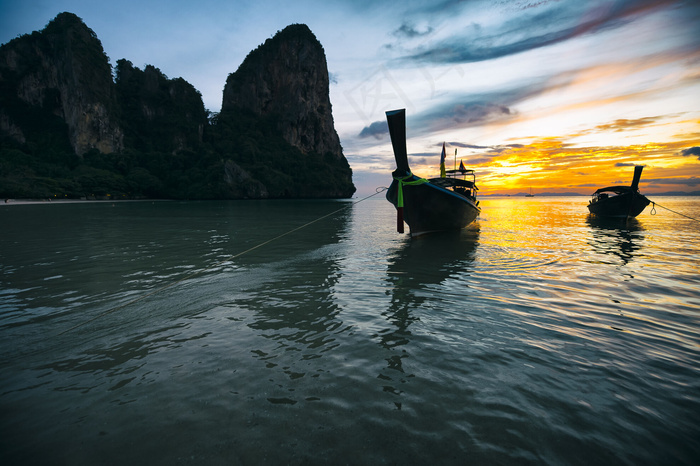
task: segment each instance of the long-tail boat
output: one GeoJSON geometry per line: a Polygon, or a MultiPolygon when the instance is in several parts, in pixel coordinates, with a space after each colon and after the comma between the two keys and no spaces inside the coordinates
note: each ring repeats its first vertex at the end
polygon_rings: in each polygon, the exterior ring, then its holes
{"type": "Polygon", "coordinates": [[[468,170],[460,163],[460,169],[444,171],[445,176],[427,179],[415,175],[411,172],[408,162],[406,139],[405,108],[386,112],[387,119],[397,168],[392,174],[393,180],[386,195],[387,200],[395,206],[397,211],[397,231],[404,234],[404,222],[409,225],[411,237],[431,232],[462,229],[474,221],[481,211],[476,198],[477,187],[475,183],[475,175],[473,170],[468,170]]]}
{"type": "Polygon", "coordinates": [[[590,213],[602,217],[616,217],[633,218],[640,214],[651,201],[640,193],[638,187],[642,171],[644,166],[635,166],[634,174],[632,182],[630,186],[612,186],[599,189],[594,192],[588,206],[590,213]]]}

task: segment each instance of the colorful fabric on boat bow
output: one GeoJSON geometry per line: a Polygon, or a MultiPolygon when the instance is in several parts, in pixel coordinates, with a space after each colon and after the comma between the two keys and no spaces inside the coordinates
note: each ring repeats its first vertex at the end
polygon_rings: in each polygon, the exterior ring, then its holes
{"type": "Polygon", "coordinates": [[[409,172],[405,177],[398,177],[394,176],[394,180],[398,181],[397,202],[397,233],[404,233],[403,209],[404,205],[403,196],[403,185],[412,186],[419,185],[430,182],[426,179],[417,177],[409,172]],[[411,181],[405,181],[408,179],[412,178],[415,177],[415,179],[411,181]]]}

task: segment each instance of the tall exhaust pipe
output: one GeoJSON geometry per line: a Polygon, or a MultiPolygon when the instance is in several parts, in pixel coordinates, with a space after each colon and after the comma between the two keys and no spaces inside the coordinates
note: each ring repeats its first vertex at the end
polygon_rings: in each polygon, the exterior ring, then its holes
{"type": "MultiPolygon", "coordinates": [[[[405,109],[398,109],[400,110],[387,111],[386,114],[389,131],[397,167],[394,176],[405,177],[410,173],[410,170],[407,158],[406,138],[405,109]]],[[[404,233],[403,206],[401,203],[401,196],[399,196],[399,203],[397,206],[397,232],[404,233]]],[[[399,194],[401,191],[401,185],[399,185],[399,194]]]]}
{"type": "Polygon", "coordinates": [[[397,167],[397,171],[408,173],[410,170],[407,158],[406,138],[405,109],[398,109],[400,110],[387,111],[386,114],[392,145],[397,167]]]}
{"type": "Polygon", "coordinates": [[[640,182],[641,174],[644,166],[638,165],[635,168],[633,180],[631,185],[631,189],[634,191],[638,190],[639,180],[640,182]]]}

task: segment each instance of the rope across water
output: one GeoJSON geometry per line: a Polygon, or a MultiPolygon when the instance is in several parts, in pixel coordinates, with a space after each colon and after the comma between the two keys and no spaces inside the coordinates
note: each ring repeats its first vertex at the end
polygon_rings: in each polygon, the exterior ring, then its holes
{"type": "MultiPolygon", "coordinates": [[[[199,270],[193,272],[179,279],[124,303],[109,309],[58,334],[62,335],[94,321],[118,310],[136,303],[172,287],[178,284],[224,264],[273,242],[334,215],[346,209],[375,196],[389,189],[385,187],[380,187],[372,194],[342,207],[336,210],[283,233],[241,252],[230,256],[223,260],[219,261],[199,270]]],[[[403,185],[418,185],[430,182],[426,179],[418,178],[412,181],[405,181],[415,175],[410,174],[404,177],[394,177],[398,182],[398,192],[397,207],[403,209],[403,185]]],[[[653,207],[657,206],[674,213],[695,221],[700,221],[698,219],[679,213],[652,201],[653,207]]],[[[403,227],[403,219],[400,219],[401,225],[403,227]]]]}
{"type": "Polygon", "coordinates": [[[651,201],[652,205],[652,209],[651,214],[655,216],[655,207],[657,206],[676,214],[689,219],[693,220],[697,222],[700,222],[700,220],[680,213],[668,208],[661,205],[653,201],[651,201]]]}
{"type": "Polygon", "coordinates": [[[136,303],[201,274],[209,270],[213,269],[244,255],[309,226],[334,215],[344,210],[379,194],[387,189],[382,187],[375,190],[375,193],[359,200],[346,205],[341,208],[313,220],[298,227],[294,228],[239,253],[230,256],[225,259],[193,272],[177,280],[122,304],[110,309],[57,334],[61,335],[69,332],[114,312],[118,310],[136,303]]]}

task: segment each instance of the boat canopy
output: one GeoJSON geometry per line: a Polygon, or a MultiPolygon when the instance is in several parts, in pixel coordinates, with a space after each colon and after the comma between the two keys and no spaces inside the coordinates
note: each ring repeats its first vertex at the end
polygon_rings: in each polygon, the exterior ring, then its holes
{"type": "Polygon", "coordinates": [[[435,178],[428,180],[433,184],[439,186],[443,188],[458,187],[464,187],[470,189],[478,190],[474,182],[470,180],[465,180],[450,178],[435,178]]]}
{"type": "Polygon", "coordinates": [[[475,170],[467,169],[462,170],[459,169],[455,170],[448,170],[447,169],[446,174],[461,174],[459,175],[473,174],[475,170]]]}
{"type": "Polygon", "coordinates": [[[644,166],[640,165],[636,165],[634,171],[633,180],[630,186],[613,186],[601,188],[594,192],[593,197],[601,193],[608,192],[618,194],[633,193],[639,191],[638,187],[641,176],[644,166]]]}
{"type": "Polygon", "coordinates": [[[594,196],[595,195],[605,192],[611,192],[617,194],[621,194],[633,192],[638,191],[629,186],[612,186],[610,187],[600,188],[594,192],[594,196]]]}

